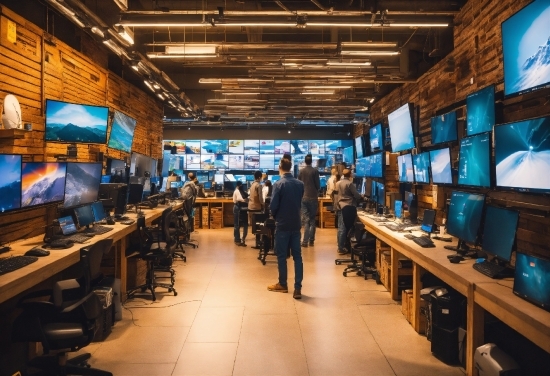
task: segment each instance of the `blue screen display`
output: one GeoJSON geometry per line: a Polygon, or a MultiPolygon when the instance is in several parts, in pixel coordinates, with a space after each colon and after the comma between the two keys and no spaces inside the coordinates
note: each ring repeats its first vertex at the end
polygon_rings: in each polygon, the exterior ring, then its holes
{"type": "Polygon", "coordinates": [[[479,229],[484,205],[484,195],[470,193],[457,191],[452,191],[451,196],[447,220],[447,232],[451,235],[456,237],[466,242],[475,243],[479,229]]]}
{"type": "Polygon", "coordinates": [[[550,310],[550,261],[517,252],[516,256],[515,273],[513,292],[517,295],[540,306],[546,310],[550,310]]]}
{"type": "Polygon", "coordinates": [[[327,186],[327,177],[325,176],[320,176],[320,188],[326,188],[327,186]]]}
{"type": "Polygon", "coordinates": [[[361,136],[355,138],[355,142],[356,158],[363,158],[364,156],[363,137],[361,136]]]}
{"type": "Polygon", "coordinates": [[[95,218],[94,219],[94,214],[91,205],[86,205],[84,206],[75,208],[74,210],[77,221],[79,226],[82,227],[87,226],[93,223],[95,218]]]}
{"type": "Polygon", "coordinates": [[[2,213],[20,208],[21,202],[21,173],[22,155],[0,155],[0,213],[2,213]]]}
{"type": "Polygon", "coordinates": [[[504,68],[504,92],[505,96],[517,94],[522,94],[545,87],[550,81],[549,59],[550,55],[550,22],[550,3],[546,1],[535,1],[502,23],[503,62],[504,68]]]}
{"type": "Polygon", "coordinates": [[[68,103],[47,99],[46,102],[46,110],[45,141],[51,141],[85,143],[96,143],[105,144],[107,136],[108,107],[68,103]]]}
{"type": "Polygon", "coordinates": [[[396,200],[394,204],[394,214],[396,218],[400,219],[402,216],[402,201],[398,201],[396,200]]]}
{"type": "Polygon", "coordinates": [[[200,145],[201,143],[201,153],[214,154],[229,154],[229,144],[228,140],[201,140],[200,145]]]}
{"type": "Polygon", "coordinates": [[[385,205],[385,188],[384,184],[380,183],[377,183],[377,203],[380,205],[385,205]]]}
{"type": "Polygon", "coordinates": [[[482,242],[482,249],[487,252],[498,257],[500,260],[510,261],[512,251],[519,217],[519,212],[488,205],[486,209],[482,242]]]}
{"type": "Polygon", "coordinates": [[[436,144],[440,143],[453,141],[457,140],[457,116],[455,111],[449,113],[441,115],[431,118],[431,130],[432,144],[436,144]]]}
{"type": "Polygon", "coordinates": [[[415,147],[415,143],[411,113],[409,104],[408,103],[388,115],[388,120],[391,138],[392,150],[393,152],[397,152],[411,149],[415,147]]]}
{"type": "Polygon", "coordinates": [[[489,86],[466,97],[466,108],[467,114],[466,123],[466,132],[468,136],[490,131],[495,124],[495,101],[494,86],[489,86]]]}
{"type": "Polygon", "coordinates": [[[383,124],[379,123],[369,129],[369,133],[370,145],[371,152],[374,152],[383,149],[383,136],[382,125],[383,124]]]}
{"type": "Polygon", "coordinates": [[[424,212],[423,221],[421,225],[421,230],[428,233],[432,233],[435,219],[435,214],[436,214],[435,210],[426,209],[424,212]]]}
{"type": "Polygon", "coordinates": [[[450,148],[445,148],[441,149],[430,151],[430,160],[432,179],[433,184],[452,184],[452,172],[451,167],[450,148]]]}
{"type": "Polygon", "coordinates": [[[526,191],[541,192],[550,192],[550,144],[550,117],[545,117],[501,125],[495,127],[495,150],[496,186],[526,191]]]}
{"type": "Polygon", "coordinates": [[[376,177],[380,178],[383,177],[383,153],[378,153],[356,160],[356,177],[376,177]]]}
{"type": "Polygon", "coordinates": [[[398,169],[398,177],[399,182],[414,182],[414,174],[413,167],[412,158],[411,154],[404,154],[397,157],[398,169]]]}
{"type": "Polygon", "coordinates": [[[131,150],[136,124],[136,120],[118,111],[115,111],[111,128],[110,139],[109,137],[108,147],[129,153],[131,150]]]}
{"type": "Polygon", "coordinates": [[[490,133],[485,133],[479,135],[463,138],[460,143],[459,169],[458,178],[458,184],[463,185],[482,187],[491,187],[490,168],[490,148],[491,142],[490,133]]]}
{"type": "Polygon", "coordinates": [[[429,152],[423,152],[423,153],[412,156],[415,181],[418,183],[430,183],[429,169],[430,163],[429,152]]]}

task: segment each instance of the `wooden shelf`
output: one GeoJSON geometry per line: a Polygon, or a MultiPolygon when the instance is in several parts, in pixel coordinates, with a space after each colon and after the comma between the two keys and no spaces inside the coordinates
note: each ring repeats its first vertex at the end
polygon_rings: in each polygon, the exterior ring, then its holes
{"type": "Polygon", "coordinates": [[[20,139],[24,138],[27,131],[22,129],[0,129],[0,139],[20,139]]]}

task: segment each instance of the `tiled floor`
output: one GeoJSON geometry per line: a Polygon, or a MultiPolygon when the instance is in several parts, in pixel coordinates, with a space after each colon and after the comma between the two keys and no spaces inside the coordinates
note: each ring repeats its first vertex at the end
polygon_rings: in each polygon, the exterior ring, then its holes
{"type": "MultiPolygon", "coordinates": [[[[335,229],[318,230],[315,246],[303,249],[305,274],[302,300],[294,300],[290,294],[268,292],[266,286],[277,281],[277,268],[275,258],[270,256],[265,267],[258,261],[256,250],[234,246],[231,229],[201,230],[192,237],[200,242],[200,248],[187,250],[188,263],[177,262],[177,295],[159,293],[154,304],[145,296],[128,301],[123,312],[123,320],[116,323],[110,336],[102,343],[94,343],[84,349],[93,353],[91,363],[94,367],[110,370],[115,376],[126,375],[285,375],[464,375],[461,368],[447,366],[431,355],[430,344],[425,337],[417,335],[401,314],[400,305],[390,299],[388,292],[374,281],[352,276],[342,277],[343,266],[335,266],[335,229]]],[[[289,285],[292,286],[293,268],[289,261],[289,285]]]]}

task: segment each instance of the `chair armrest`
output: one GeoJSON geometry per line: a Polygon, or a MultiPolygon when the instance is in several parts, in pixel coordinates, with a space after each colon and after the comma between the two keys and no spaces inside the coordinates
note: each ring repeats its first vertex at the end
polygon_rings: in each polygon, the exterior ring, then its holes
{"type": "Polygon", "coordinates": [[[53,294],[53,290],[51,289],[42,289],[44,290],[39,290],[31,292],[22,297],[17,304],[21,304],[25,302],[24,301],[31,299],[36,299],[42,297],[50,296],[50,298],[53,294]]]}
{"type": "Polygon", "coordinates": [[[54,315],[58,314],[59,310],[54,305],[54,304],[48,301],[32,301],[28,302],[21,303],[20,307],[26,311],[29,311],[39,316],[54,315]]]}

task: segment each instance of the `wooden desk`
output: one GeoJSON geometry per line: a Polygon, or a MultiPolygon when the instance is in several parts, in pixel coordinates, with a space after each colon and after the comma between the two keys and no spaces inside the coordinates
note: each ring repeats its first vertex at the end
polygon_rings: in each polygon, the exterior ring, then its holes
{"type": "MultiPolygon", "coordinates": [[[[127,225],[117,223],[113,226],[113,231],[103,234],[94,236],[89,243],[83,244],[76,243],[71,248],[59,250],[50,250],[50,256],[41,257],[35,262],[17,270],[0,276],[0,304],[42,282],[58,273],[79,262],[80,258],[80,249],[93,244],[99,240],[107,238],[113,239],[116,244],[114,249],[117,253],[115,257],[119,265],[115,267],[116,276],[121,278],[121,291],[126,292],[126,257],[125,253],[127,236],[137,229],[137,224],[127,225]]],[[[12,250],[1,257],[22,255],[31,248],[43,244],[43,235],[18,241],[11,244],[12,250]]],[[[154,209],[144,210],[147,225],[150,225],[153,221],[161,216],[162,212],[167,206],[160,206],[154,209]]],[[[132,219],[136,219],[136,213],[125,214],[132,219]]],[[[181,204],[174,206],[178,208],[181,204]]]]}

